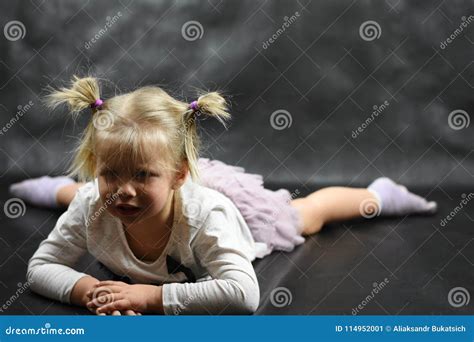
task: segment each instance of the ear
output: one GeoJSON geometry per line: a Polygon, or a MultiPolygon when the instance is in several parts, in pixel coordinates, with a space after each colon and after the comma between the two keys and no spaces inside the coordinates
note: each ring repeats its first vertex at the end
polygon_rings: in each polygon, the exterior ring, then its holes
{"type": "Polygon", "coordinates": [[[174,185],[171,187],[175,190],[178,189],[183,185],[187,178],[187,176],[189,172],[189,166],[187,161],[183,161],[180,168],[176,174],[174,185]]]}

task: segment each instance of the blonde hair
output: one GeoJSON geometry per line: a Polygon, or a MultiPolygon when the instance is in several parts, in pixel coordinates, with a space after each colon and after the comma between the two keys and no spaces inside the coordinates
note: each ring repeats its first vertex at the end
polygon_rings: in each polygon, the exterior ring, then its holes
{"type": "MultiPolygon", "coordinates": [[[[198,158],[201,143],[197,130],[196,115],[213,117],[219,120],[227,130],[226,121],[231,117],[225,100],[218,91],[201,93],[197,100],[198,111],[189,108],[189,104],[175,99],[160,87],[154,86],[145,86],[134,91],[105,99],[100,107],[92,108],[92,116],[75,151],[74,158],[67,172],[70,177],[77,176],[80,181],[89,181],[97,177],[97,163],[99,159],[109,166],[130,171],[135,167],[145,165],[155,156],[160,167],[168,170],[177,171],[182,162],[186,162],[193,181],[199,182],[198,158]]],[[[45,101],[52,110],[62,103],[67,104],[72,115],[76,118],[82,110],[90,107],[96,100],[100,99],[100,87],[98,79],[93,77],[80,78],[74,75],[69,88],[51,89],[45,101]]]]}

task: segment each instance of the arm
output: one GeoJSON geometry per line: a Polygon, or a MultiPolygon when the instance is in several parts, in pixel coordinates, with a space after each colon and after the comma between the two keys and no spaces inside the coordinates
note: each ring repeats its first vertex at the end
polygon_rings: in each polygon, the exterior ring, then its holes
{"type": "Polygon", "coordinates": [[[90,190],[93,185],[91,182],[80,189],[66,211],[59,218],[54,228],[45,240],[41,242],[37,250],[28,263],[27,278],[33,291],[52,299],[67,303],[79,304],[84,294],[83,288],[91,281],[89,276],[83,272],[78,272],[72,268],[81,256],[87,252],[86,240],[85,211],[86,199],[83,195],[83,192],[90,190]],[[72,289],[78,281],[80,282],[74,292],[73,298],[71,298],[72,289]]]}
{"type": "Polygon", "coordinates": [[[237,231],[238,227],[237,221],[233,216],[226,213],[224,208],[215,208],[210,214],[191,243],[196,258],[211,276],[212,280],[193,283],[178,283],[164,284],[162,288],[163,310],[166,315],[191,314],[253,314],[258,307],[260,298],[258,282],[251,262],[240,249],[238,243],[240,236],[237,231]]]}

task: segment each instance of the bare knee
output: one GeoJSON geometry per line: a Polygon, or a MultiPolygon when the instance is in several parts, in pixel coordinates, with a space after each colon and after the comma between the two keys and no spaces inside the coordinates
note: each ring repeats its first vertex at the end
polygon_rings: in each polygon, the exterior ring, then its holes
{"type": "Polygon", "coordinates": [[[292,200],[291,205],[297,209],[300,215],[302,223],[302,228],[301,235],[309,235],[317,233],[321,230],[325,223],[324,214],[320,207],[313,201],[307,197],[292,200]]]}
{"type": "Polygon", "coordinates": [[[59,206],[64,207],[68,207],[75,195],[77,191],[81,186],[85,184],[86,183],[72,183],[59,188],[56,194],[56,201],[59,206]]]}

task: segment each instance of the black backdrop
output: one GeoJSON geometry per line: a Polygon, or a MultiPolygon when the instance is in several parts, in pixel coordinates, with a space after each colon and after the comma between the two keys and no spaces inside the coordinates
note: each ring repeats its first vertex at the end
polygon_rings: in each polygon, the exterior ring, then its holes
{"type": "MultiPolygon", "coordinates": [[[[318,187],[331,184],[365,186],[382,173],[439,203],[440,211],[432,217],[363,220],[333,224],[290,253],[278,252],[253,263],[260,283],[261,301],[257,314],[349,314],[382,278],[390,277],[390,285],[362,314],[472,314],[472,306],[455,307],[448,301],[452,290],[460,287],[473,294],[472,210],[464,207],[454,219],[461,202],[472,189],[473,165],[472,111],[474,22],[472,1],[259,1],[29,1],[1,1],[0,6],[0,123],[0,203],[8,203],[7,185],[14,181],[43,174],[58,175],[65,171],[77,138],[91,116],[87,111],[74,124],[63,108],[51,113],[40,104],[46,85],[61,86],[75,74],[93,74],[110,81],[104,84],[104,97],[147,84],[160,84],[182,99],[193,101],[196,89],[222,89],[231,100],[233,121],[228,132],[211,120],[202,121],[205,156],[245,167],[247,171],[262,174],[270,187],[286,185],[304,195],[318,187]],[[292,304],[281,308],[273,305],[274,290],[283,286],[294,294],[292,304]],[[448,214],[454,218],[445,225],[441,222],[448,214]]],[[[7,303],[25,280],[27,263],[40,242],[47,236],[61,213],[30,206],[16,218],[0,215],[0,303],[7,303]]],[[[59,304],[28,291],[10,305],[7,314],[86,314],[87,310],[59,304]]],[[[88,255],[77,268],[104,280],[111,277],[88,255]]]]}
{"type": "Polygon", "coordinates": [[[204,156],[243,166],[250,172],[263,174],[266,182],[295,184],[308,190],[317,184],[365,185],[382,174],[408,185],[438,186],[471,184],[474,170],[472,128],[468,123],[473,110],[472,90],[474,85],[472,1],[415,2],[401,1],[126,1],[119,2],[88,1],[2,1],[0,15],[4,35],[0,41],[0,124],[4,129],[0,139],[1,175],[23,178],[45,174],[55,175],[64,172],[76,139],[90,117],[86,112],[74,125],[63,108],[51,114],[40,104],[46,85],[61,86],[75,74],[92,74],[107,79],[104,97],[147,84],[162,85],[176,96],[192,101],[196,89],[223,90],[231,100],[233,120],[229,130],[225,131],[217,122],[203,121],[204,156]],[[355,136],[355,131],[370,118],[374,119],[355,136]],[[372,114],[376,105],[381,113],[372,114]],[[369,25],[367,31],[361,30],[365,23],[369,25]]]}

